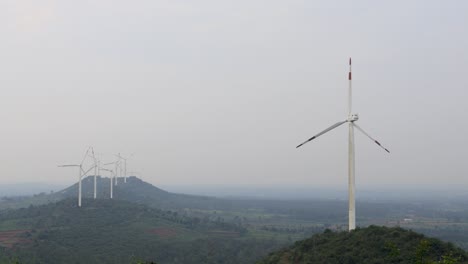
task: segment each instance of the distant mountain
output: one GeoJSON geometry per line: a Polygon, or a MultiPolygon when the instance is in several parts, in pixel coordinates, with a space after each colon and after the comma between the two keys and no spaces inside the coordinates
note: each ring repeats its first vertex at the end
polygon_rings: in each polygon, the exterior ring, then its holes
{"type": "Polygon", "coordinates": [[[79,208],[74,198],[68,198],[60,202],[14,210],[0,211],[0,263],[11,263],[16,259],[21,263],[84,263],[88,264],[99,263],[137,263],[137,261],[154,261],[159,264],[170,263],[196,264],[201,263],[251,263],[279,246],[276,242],[265,239],[257,239],[249,236],[246,229],[240,226],[219,221],[188,216],[171,211],[157,209],[121,200],[100,199],[96,200],[87,198],[82,201],[87,205],[79,208]]]}
{"type": "Polygon", "coordinates": [[[397,227],[393,228],[372,226],[365,228],[359,228],[351,232],[334,232],[327,230],[321,234],[317,234],[308,239],[296,242],[293,246],[273,253],[263,260],[256,263],[259,264],[299,264],[306,263],[310,264],[321,263],[325,264],[368,263],[412,263],[422,264],[443,263],[447,264],[462,263],[468,263],[468,253],[459,248],[456,248],[453,244],[444,242],[437,239],[425,237],[424,235],[397,227]]]}

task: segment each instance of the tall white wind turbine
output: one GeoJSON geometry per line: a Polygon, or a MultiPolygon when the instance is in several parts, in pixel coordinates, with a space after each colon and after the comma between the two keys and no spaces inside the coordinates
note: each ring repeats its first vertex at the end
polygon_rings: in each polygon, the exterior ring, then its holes
{"type": "Polygon", "coordinates": [[[119,163],[121,159],[122,161],[123,159],[123,168],[120,165],[120,171],[122,176],[122,170],[123,170],[124,182],[125,184],[127,181],[127,160],[131,158],[132,157],[134,153],[127,157],[126,158],[122,157],[120,153],[119,153],[116,155],[119,159],[119,163]]]}
{"type": "Polygon", "coordinates": [[[78,206],[81,207],[82,193],[82,185],[81,180],[86,174],[94,168],[92,167],[86,171],[83,170],[83,164],[85,161],[87,157],[89,152],[92,147],[89,147],[81,163],[80,164],[76,164],[60,165],[57,167],[79,167],[78,182],[78,206]]]}
{"type": "MultiPolygon", "coordinates": [[[[123,172],[122,163],[123,158],[121,156],[119,152],[117,155],[115,155],[118,159],[117,161],[115,171],[116,169],[116,174],[120,175],[122,177],[123,172]]],[[[124,182],[126,182],[125,176],[124,178],[124,182]]],[[[117,184],[117,182],[119,181],[116,181],[116,186],[117,184]]],[[[117,178],[118,179],[118,175],[117,178]]]]}
{"type": "Polygon", "coordinates": [[[121,164],[120,160],[118,160],[113,164],[115,165],[114,172],[115,181],[115,185],[116,187],[118,185],[119,169],[121,173],[121,164]]]}
{"type": "Polygon", "coordinates": [[[100,169],[107,171],[111,173],[110,176],[110,186],[111,198],[112,200],[113,192],[113,184],[118,185],[115,183],[117,180],[117,175],[118,161],[113,161],[115,162],[111,162],[103,164],[104,165],[110,165],[114,164],[115,168],[114,166],[115,169],[113,170],[102,168],[100,169]],[[114,180],[115,182],[113,182],[113,178],[115,178],[114,180]]]}
{"type": "Polygon", "coordinates": [[[69,164],[67,165],[60,165],[57,167],[77,167],[79,168],[78,173],[78,180],[79,184],[78,191],[78,206],[81,207],[81,191],[82,185],[81,185],[82,169],[82,165],[80,164],[69,164]]]}
{"type": "Polygon", "coordinates": [[[359,120],[358,114],[352,112],[352,80],[351,61],[351,57],[349,60],[349,73],[348,78],[349,82],[348,97],[348,116],[346,120],[337,123],[310,138],[297,146],[296,148],[298,148],[312,140],[342,125],[343,124],[348,123],[349,125],[348,164],[348,180],[349,202],[349,231],[354,230],[356,226],[355,215],[355,156],[354,133],[354,128],[356,128],[366,136],[387,152],[390,153],[389,150],[382,146],[378,141],[373,138],[355,123],[359,120]]]}
{"type": "Polygon", "coordinates": [[[114,198],[113,197],[113,183],[112,181],[114,172],[112,171],[114,170],[104,169],[106,168],[102,168],[100,169],[106,171],[110,172],[110,178],[109,176],[110,182],[110,199],[114,198]]]}
{"type": "MultiPolygon", "coordinates": [[[[117,160],[113,162],[105,163],[103,164],[104,166],[111,165],[113,164],[114,166],[112,177],[116,179],[114,179],[114,184],[117,185],[118,185],[117,182],[118,172],[120,160],[117,160]]],[[[108,171],[107,169],[106,171],[108,171]]]]}
{"type": "Polygon", "coordinates": [[[94,161],[94,199],[98,198],[97,197],[97,177],[100,173],[100,163],[99,159],[97,159],[96,155],[93,148],[91,148],[92,154],[91,158],[92,157],[94,161]]]}

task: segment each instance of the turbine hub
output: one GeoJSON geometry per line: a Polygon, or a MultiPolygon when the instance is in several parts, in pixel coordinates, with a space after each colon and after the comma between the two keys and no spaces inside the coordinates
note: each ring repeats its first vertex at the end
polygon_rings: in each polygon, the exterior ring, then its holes
{"type": "Polygon", "coordinates": [[[354,122],[358,120],[359,118],[358,114],[354,113],[355,114],[351,114],[348,116],[348,120],[346,121],[350,122],[354,122]]]}

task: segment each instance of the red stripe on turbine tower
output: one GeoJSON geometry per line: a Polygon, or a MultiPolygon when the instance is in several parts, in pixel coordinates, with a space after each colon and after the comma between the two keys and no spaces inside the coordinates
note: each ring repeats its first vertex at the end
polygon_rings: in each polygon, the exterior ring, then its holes
{"type": "Polygon", "coordinates": [[[351,65],[352,61],[350,56],[349,61],[349,67],[350,65],[348,80],[352,80],[351,65]]]}

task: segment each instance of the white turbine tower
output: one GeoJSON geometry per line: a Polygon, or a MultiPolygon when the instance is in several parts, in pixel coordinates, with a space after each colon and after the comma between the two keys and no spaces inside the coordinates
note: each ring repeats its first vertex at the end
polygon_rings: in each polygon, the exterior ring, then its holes
{"type": "Polygon", "coordinates": [[[92,154],[91,158],[92,157],[94,161],[94,199],[98,198],[97,197],[97,177],[100,173],[100,160],[98,159],[97,158],[93,148],[91,148],[92,154]]]}
{"type": "Polygon", "coordinates": [[[129,156],[125,158],[120,155],[120,153],[119,153],[116,155],[119,159],[119,164],[121,163],[120,160],[123,160],[123,168],[120,165],[120,171],[122,175],[122,169],[123,169],[124,183],[128,182],[127,181],[127,160],[131,158],[133,155],[133,153],[129,156]]]}
{"type": "MultiPolygon", "coordinates": [[[[115,155],[118,159],[116,165],[116,175],[120,175],[121,177],[123,173],[122,172],[123,168],[122,167],[122,159],[123,159],[120,154],[119,152],[117,155],[115,155]]],[[[116,185],[117,185],[118,180],[118,176],[117,176],[116,185]]]]}
{"type": "Polygon", "coordinates": [[[113,183],[113,178],[115,178],[114,181],[116,182],[117,180],[117,175],[118,161],[113,161],[115,162],[111,162],[103,164],[104,165],[110,165],[114,164],[114,170],[107,169],[103,168],[100,169],[106,171],[111,172],[110,177],[110,181],[111,187],[110,185],[111,197],[112,200],[113,192],[113,184],[118,185],[115,183],[113,183]]]}
{"type": "Polygon", "coordinates": [[[78,206],[81,207],[81,190],[82,186],[81,183],[82,169],[82,165],[80,164],[71,164],[67,165],[60,165],[57,167],[77,167],[79,168],[78,173],[79,171],[78,176],[79,185],[78,190],[78,206]]]}
{"type": "Polygon", "coordinates": [[[77,167],[79,168],[78,179],[78,206],[81,207],[82,193],[82,185],[81,181],[82,177],[88,175],[86,174],[94,168],[94,166],[93,166],[89,169],[86,171],[83,170],[83,165],[84,161],[85,161],[90,149],[92,149],[90,146],[86,152],[86,153],[81,163],[79,164],[74,164],[60,165],[57,167],[77,167]]]}
{"type": "Polygon", "coordinates": [[[102,168],[100,169],[106,171],[110,172],[110,178],[109,176],[110,182],[110,199],[114,198],[113,197],[113,184],[112,180],[114,172],[112,171],[114,170],[104,169],[106,168],[102,168]]]}
{"type": "Polygon", "coordinates": [[[345,123],[349,123],[349,142],[348,146],[349,150],[348,157],[348,177],[349,205],[349,231],[354,230],[356,226],[355,217],[355,160],[354,131],[354,127],[356,128],[366,136],[373,141],[379,146],[389,153],[389,150],[382,146],[378,141],[373,138],[355,123],[359,119],[358,114],[352,113],[352,84],[351,61],[351,57],[349,60],[349,73],[348,77],[349,83],[348,106],[348,118],[345,120],[337,123],[319,133],[295,147],[298,148],[312,140],[336,128],[345,123]]]}
{"type": "Polygon", "coordinates": [[[115,182],[115,186],[119,185],[118,184],[118,179],[119,173],[118,175],[119,169],[121,172],[120,164],[120,160],[118,160],[114,163],[115,167],[114,172],[115,182]]]}

